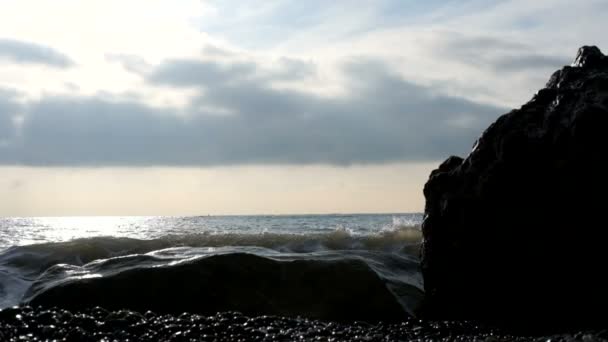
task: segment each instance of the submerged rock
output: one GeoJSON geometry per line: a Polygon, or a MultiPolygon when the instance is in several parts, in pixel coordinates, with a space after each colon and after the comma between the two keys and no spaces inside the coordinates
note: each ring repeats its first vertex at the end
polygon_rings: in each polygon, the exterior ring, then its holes
{"type": "Polygon", "coordinates": [[[608,268],[608,232],[605,215],[608,202],[608,177],[604,174],[608,152],[608,58],[596,47],[586,47],[580,49],[574,63],[554,73],[544,89],[540,90],[531,101],[520,108],[502,116],[484,132],[467,158],[451,157],[432,173],[424,189],[426,199],[425,218],[423,225],[422,269],[426,294],[426,316],[438,318],[476,319],[539,328],[544,323],[555,328],[603,325],[608,321],[608,278],[605,273],[608,268]]]}
{"type": "Polygon", "coordinates": [[[364,262],[358,259],[312,260],[296,260],[284,261],[243,253],[232,253],[182,260],[157,266],[152,256],[142,255],[111,259],[90,265],[88,273],[70,265],[58,265],[50,269],[30,289],[26,296],[26,302],[32,305],[55,306],[72,310],[78,310],[100,306],[109,310],[129,309],[143,312],[150,310],[161,313],[178,314],[184,312],[200,314],[214,314],[220,311],[237,311],[251,315],[263,314],[289,316],[299,315],[310,318],[337,320],[360,320],[371,321],[403,319],[407,316],[403,308],[381,278],[364,262]]]}

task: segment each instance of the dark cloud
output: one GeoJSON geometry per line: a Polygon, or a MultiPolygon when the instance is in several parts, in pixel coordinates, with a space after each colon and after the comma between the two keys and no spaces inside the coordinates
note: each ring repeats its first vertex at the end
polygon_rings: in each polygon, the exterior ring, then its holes
{"type": "Polygon", "coordinates": [[[490,68],[494,71],[517,72],[517,71],[528,72],[532,69],[556,69],[561,67],[570,63],[570,58],[566,56],[560,56],[548,55],[535,52],[534,47],[520,42],[489,36],[468,36],[451,32],[447,32],[442,34],[434,50],[437,53],[449,59],[455,59],[462,62],[480,67],[490,68]]]}
{"type": "Polygon", "coordinates": [[[0,89],[0,154],[2,150],[3,145],[15,138],[15,117],[18,115],[21,108],[15,99],[18,95],[17,92],[7,89],[0,89]]]}
{"type": "MultiPolygon", "coordinates": [[[[217,87],[227,82],[236,82],[245,83],[249,81],[254,81],[259,83],[275,81],[283,81],[298,80],[316,75],[316,65],[310,61],[291,58],[282,57],[270,66],[265,68],[256,62],[243,62],[223,63],[211,60],[177,59],[165,61],[152,72],[137,72],[152,83],[183,87],[199,87],[204,86],[217,87]]],[[[136,62],[123,59],[122,63],[131,71],[142,70],[142,67],[137,68],[130,65],[136,62]]]]}
{"type": "Polygon", "coordinates": [[[74,63],[69,57],[54,49],[47,46],[37,44],[9,39],[0,39],[0,58],[5,58],[17,63],[32,64],[39,64],[62,68],[71,67],[74,63]]]}
{"type": "Polygon", "coordinates": [[[0,164],[83,166],[108,166],[113,165],[136,166],[158,165],[195,166],[253,164],[292,164],[323,163],[337,165],[357,163],[380,163],[398,161],[424,161],[441,159],[450,154],[465,154],[482,130],[505,109],[475,103],[464,99],[435,94],[431,89],[408,82],[387,69],[381,62],[361,59],[344,65],[344,72],[351,82],[348,96],[322,97],[292,90],[276,90],[269,83],[246,77],[256,72],[256,65],[238,64],[226,67],[212,64],[203,66],[185,60],[163,63],[148,80],[176,86],[201,87],[201,95],[193,103],[189,117],[179,117],[170,109],[154,109],[132,100],[110,100],[99,97],[48,97],[29,105],[20,136],[11,147],[0,150],[0,164]],[[196,108],[226,108],[230,114],[211,115],[196,108]]]}
{"type": "Polygon", "coordinates": [[[153,83],[177,86],[199,86],[203,84],[210,85],[219,85],[224,82],[242,79],[252,75],[256,70],[256,64],[252,62],[244,62],[227,64],[223,64],[212,61],[202,61],[186,59],[176,59],[163,62],[156,70],[147,76],[148,80],[153,83]]]}
{"type": "Polygon", "coordinates": [[[268,78],[272,80],[293,80],[316,76],[317,69],[315,64],[311,61],[307,61],[291,58],[283,57],[278,60],[277,65],[277,70],[270,74],[268,78]]]}
{"type": "Polygon", "coordinates": [[[565,57],[529,54],[528,55],[518,56],[505,56],[496,58],[492,61],[493,65],[496,69],[508,71],[517,70],[525,71],[524,70],[544,68],[557,69],[570,63],[571,59],[565,57]]]}

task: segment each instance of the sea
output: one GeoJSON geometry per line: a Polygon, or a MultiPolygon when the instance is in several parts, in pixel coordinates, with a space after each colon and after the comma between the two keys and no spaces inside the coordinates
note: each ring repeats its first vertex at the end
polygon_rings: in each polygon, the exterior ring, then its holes
{"type": "Polygon", "coordinates": [[[411,313],[415,311],[422,298],[422,278],[418,269],[418,256],[421,239],[420,227],[423,217],[421,213],[395,213],[389,214],[277,215],[241,216],[173,216],[129,217],[14,217],[0,218],[0,309],[22,304],[37,294],[35,290],[43,289],[75,279],[99,278],[140,267],[164,267],[221,254],[244,253],[277,260],[299,260],[303,262],[344,259],[362,261],[381,278],[404,310],[411,313]]]}

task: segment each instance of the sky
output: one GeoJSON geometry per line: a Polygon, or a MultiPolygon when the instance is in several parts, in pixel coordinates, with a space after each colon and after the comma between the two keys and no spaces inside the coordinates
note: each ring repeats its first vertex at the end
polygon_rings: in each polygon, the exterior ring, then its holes
{"type": "Polygon", "coordinates": [[[545,84],[552,72],[570,63],[581,45],[596,45],[607,50],[608,1],[602,0],[427,0],[326,1],[270,0],[53,0],[4,1],[0,14],[0,216],[275,214],[382,212],[421,212],[425,206],[422,188],[431,170],[451,154],[466,156],[478,135],[498,116],[524,104],[545,84]]]}

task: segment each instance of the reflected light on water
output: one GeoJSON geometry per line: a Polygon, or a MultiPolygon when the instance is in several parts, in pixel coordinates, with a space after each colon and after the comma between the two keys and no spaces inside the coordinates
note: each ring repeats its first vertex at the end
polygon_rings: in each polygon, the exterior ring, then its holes
{"type": "Polygon", "coordinates": [[[94,217],[43,217],[24,219],[25,223],[16,234],[21,236],[20,240],[22,244],[38,243],[48,241],[66,241],[74,239],[102,236],[121,236],[126,235],[132,230],[134,226],[146,219],[143,217],[118,217],[104,216],[94,217]]]}
{"type": "Polygon", "coordinates": [[[0,251],[8,247],[53,242],[63,242],[78,239],[103,237],[140,239],[147,240],[164,238],[164,240],[184,237],[207,241],[210,235],[224,235],[223,239],[228,239],[233,244],[242,243],[242,236],[258,236],[253,239],[268,239],[275,234],[294,234],[299,236],[309,234],[330,234],[332,240],[348,240],[357,236],[374,234],[383,239],[411,240],[420,236],[419,225],[423,217],[418,214],[386,214],[364,215],[338,214],[334,215],[237,216],[151,216],[129,217],[120,216],[80,217],[28,217],[0,218],[0,251]]]}

